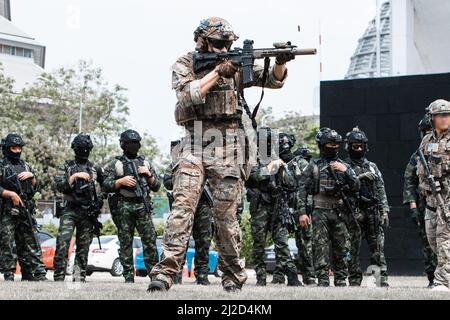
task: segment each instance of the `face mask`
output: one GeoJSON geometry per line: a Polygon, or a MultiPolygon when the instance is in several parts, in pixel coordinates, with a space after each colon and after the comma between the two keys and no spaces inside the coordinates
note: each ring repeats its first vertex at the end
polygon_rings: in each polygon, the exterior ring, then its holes
{"type": "Polygon", "coordinates": [[[291,151],[289,144],[282,144],[284,145],[280,145],[279,155],[282,160],[286,163],[290,161],[294,158],[294,156],[291,151]]]}
{"type": "Polygon", "coordinates": [[[136,158],[139,150],[141,146],[139,142],[130,142],[128,143],[127,143],[123,146],[124,154],[129,158],[136,158]]]}
{"type": "Polygon", "coordinates": [[[331,160],[336,159],[338,155],[339,149],[337,148],[328,148],[325,147],[321,148],[321,155],[325,158],[331,160]]]}
{"type": "Polygon", "coordinates": [[[356,151],[351,149],[350,151],[349,149],[349,154],[352,159],[362,159],[365,155],[365,150],[360,150],[356,151]]]}
{"type": "Polygon", "coordinates": [[[8,159],[13,160],[19,160],[21,157],[21,153],[23,152],[16,152],[18,153],[12,152],[9,148],[7,151],[6,149],[5,155],[8,159]]]}
{"type": "Polygon", "coordinates": [[[74,150],[75,154],[75,157],[78,162],[85,162],[88,160],[90,153],[90,149],[80,148],[74,150]]]}

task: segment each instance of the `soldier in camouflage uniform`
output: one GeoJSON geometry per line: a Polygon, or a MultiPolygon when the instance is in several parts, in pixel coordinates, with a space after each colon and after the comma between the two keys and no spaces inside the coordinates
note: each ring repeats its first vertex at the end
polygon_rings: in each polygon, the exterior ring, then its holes
{"type": "Polygon", "coordinates": [[[68,256],[68,252],[73,234],[76,228],[76,237],[75,242],[76,248],[75,263],[73,273],[73,281],[85,282],[87,265],[88,261],[89,248],[93,238],[95,224],[97,223],[96,210],[103,202],[103,198],[98,194],[94,196],[95,183],[99,184],[98,177],[102,175],[101,168],[95,166],[88,160],[93,146],[90,136],[82,132],[74,138],[71,147],[74,152],[74,159],[65,161],[59,168],[55,181],[57,190],[63,194],[64,206],[57,214],[60,219],[60,223],[56,243],[56,248],[54,260],[54,281],[64,281],[67,266],[68,256]],[[98,203],[94,203],[98,196],[98,203]]]}
{"type": "MultiPolygon", "coordinates": [[[[206,184],[199,201],[197,207],[194,217],[193,229],[192,234],[195,244],[194,270],[196,281],[198,285],[209,285],[210,283],[208,279],[209,269],[209,252],[212,236],[212,207],[213,209],[212,197],[210,193],[208,185],[206,184]]],[[[169,204],[171,210],[172,210],[173,200],[173,196],[171,192],[173,189],[172,173],[168,173],[164,175],[163,181],[164,187],[168,190],[169,204]]],[[[177,283],[181,283],[181,271],[177,278],[177,283]]],[[[178,145],[180,141],[172,142],[172,148],[178,145]]]]}
{"type": "MultiPolygon", "coordinates": [[[[405,170],[404,177],[403,200],[404,204],[409,206],[409,208],[411,219],[414,225],[418,226],[419,234],[422,244],[422,251],[424,259],[425,272],[429,281],[428,288],[432,288],[434,281],[434,274],[437,264],[437,259],[436,255],[431,248],[427,238],[425,227],[425,219],[426,199],[419,191],[419,179],[417,175],[417,158],[418,156],[417,151],[413,153],[405,170]]],[[[426,114],[419,124],[419,131],[422,138],[432,130],[431,119],[429,114],[426,114]]]]}
{"type": "MultiPolygon", "coordinates": [[[[265,252],[266,236],[269,231],[274,242],[276,262],[279,266],[281,275],[274,274],[274,278],[279,281],[275,283],[284,283],[284,276],[286,275],[288,279],[288,286],[298,286],[302,285],[298,278],[296,266],[292,258],[288,244],[289,233],[287,227],[283,223],[276,209],[276,199],[274,195],[275,191],[274,185],[277,173],[285,163],[282,159],[272,160],[268,163],[264,158],[260,156],[258,165],[253,168],[246,183],[247,189],[247,198],[250,203],[251,225],[253,244],[253,262],[255,266],[257,281],[256,286],[266,286],[266,271],[265,252]]],[[[267,141],[272,141],[270,128],[261,128],[258,133],[258,142],[267,141]],[[261,135],[265,135],[267,139],[262,139],[261,135]]],[[[272,149],[269,143],[267,150],[272,149]]],[[[288,160],[285,156],[283,160],[288,160]]]]}
{"type": "MultiPolygon", "coordinates": [[[[311,286],[316,285],[312,251],[312,227],[306,228],[297,228],[294,232],[298,255],[297,258],[297,268],[302,276],[303,282],[306,285],[311,286]]],[[[292,142],[286,145],[286,152],[282,153],[280,156],[285,158],[289,166],[293,166],[292,171],[296,179],[297,188],[302,173],[311,159],[311,154],[309,149],[303,147],[295,151],[292,157],[290,150],[295,143],[295,137],[282,134],[283,139],[292,140],[292,142]],[[293,158],[290,161],[289,158],[293,158]]],[[[277,261],[273,275],[273,279],[272,283],[284,283],[285,279],[284,278],[283,269],[277,261]]],[[[308,195],[307,204],[307,213],[310,217],[312,208],[312,197],[308,195]]],[[[280,141],[281,145],[284,142],[280,141]]]]}
{"type": "Polygon", "coordinates": [[[420,148],[424,155],[431,174],[435,180],[435,185],[432,186],[425,168],[422,162],[418,160],[417,173],[419,177],[419,189],[421,193],[426,199],[425,226],[428,239],[430,246],[437,256],[437,266],[435,272],[434,286],[433,290],[441,291],[449,291],[450,267],[450,211],[449,207],[450,199],[450,102],[443,100],[437,100],[430,105],[429,112],[432,118],[433,130],[423,138],[420,148]]]}
{"type": "Polygon", "coordinates": [[[120,135],[120,145],[124,153],[111,162],[105,170],[105,178],[103,184],[103,191],[107,193],[116,193],[117,197],[117,204],[113,205],[115,211],[116,209],[119,215],[115,218],[118,222],[118,234],[120,245],[119,257],[123,268],[123,274],[126,283],[134,283],[133,240],[136,228],[142,240],[143,248],[144,261],[148,274],[157,262],[156,237],[156,231],[152,219],[152,212],[146,212],[143,198],[136,194],[137,184],[146,185],[143,191],[150,202],[149,191],[158,192],[160,185],[157,175],[152,165],[142,156],[138,156],[139,149],[141,148],[141,137],[135,130],[127,130],[120,135]],[[131,169],[132,165],[136,166],[141,181],[137,181],[131,169]]]}
{"type": "MultiPolygon", "coordinates": [[[[194,215],[205,181],[209,180],[214,202],[213,211],[219,255],[219,269],[223,272],[222,281],[223,288],[230,293],[239,290],[247,279],[243,261],[239,256],[241,244],[241,234],[236,215],[242,193],[242,179],[247,177],[248,171],[244,170],[245,156],[243,148],[245,137],[242,133],[242,116],[243,104],[241,79],[238,66],[228,59],[214,67],[195,72],[193,68],[193,51],[177,60],[173,67],[172,87],[176,92],[178,101],[175,111],[176,122],[186,128],[186,136],[182,142],[182,150],[178,161],[173,169],[174,181],[174,200],[173,209],[168,219],[163,242],[163,251],[160,263],[156,265],[151,274],[152,282],[149,287],[149,291],[169,289],[173,282],[173,278],[181,269],[186,247],[186,242],[191,233],[194,215]],[[207,138],[203,142],[203,134],[214,131],[214,141],[207,138]]],[[[213,17],[202,21],[194,34],[198,52],[227,52],[234,41],[238,39],[229,23],[224,19],[213,17]]],[[[277,58],[276,65],[265,72],[262,66],[254,65],[253,70],[253,82],[250,86],[264,86],[268,88],[282,88],[287,75],[286,62],[294,58],[293,54],[280,54],[277,58]]]]}
{"type": "Polygon", "coordinates": [[[376,164],[367,160],[366,153],[369,151],[367,135],[357,127],[347,134],[345,140],[345,149],[350,156],[344,161],[353,169],[357,176],[360,183],[360,190],[358,196],[353,201],[355,208],[355,216],[347,216],[346,222],[350,238],[350,250],[351,258],[348,269],[349,273],[349,282],[350,286],[360,286],[363,278],[360,266],[360,254],[361,240],[364,235],[369,248],[371,265],[377,266],[380,269],[378,286],[388,287],[388,281],[387,266],[384,251],[384,232],[383,227],[387,227],[389,222],[388,214],[390,210],[388,204],[382,175],[376,164]]]}
{"type": "Polygon", "coordinates": [[[355,173],[351,168],[338,158],[338,151],[343,139],[336,131],[327,128],[322,128],[316,136],[320,151],[320,158],[314,159],[307,166],[300,179],[298,196],[299,220],[301,227],[306,228],[312,224],[313,232],[313,253],[314,267],[319,286],[329,286],[330,256],[333,258],[334,280],[335,286],[346,286],[347,271],[346,254],[347,256],[346,241],[347,230],[343,219],[349,213],[338,193],[336,181],[331,174],[333,170],[337,179],[348,188],[348,193],[355,194],[359,189],[359,181],[355,173]],[[314,207],[311,219],[307,214],[307,195],[314,195],[314,207]],[[332,252],[330,255],[330,243],[332,252]]]}
{"type": "Polygon", "coordinates": [[[4,156],[0,163],[0,194],[3,199],[0,226],[1,239],[0,250],[2,254],[4,277],[6,281],[14,281],[14,275],[16,268],[16,262],[13,256],[13,244],[15,240],[17,254],[20,264],[24,269],[26,280],[41,281],[47,281],[46,272],[42,260],[42,253],[37,233],[36,220],[31,216],[31,226],[27,215],[34,214],[35,204],[33,197],[36,191],[37,181],[34,172],[28,163],[20,159],[21,157],[22,149],[25,145],[22,139],[18,134],[10,133],[5,139],[2,148],[4,156]],[[19,197],[20,191],[17,180],[24,195],[19,197]]]}

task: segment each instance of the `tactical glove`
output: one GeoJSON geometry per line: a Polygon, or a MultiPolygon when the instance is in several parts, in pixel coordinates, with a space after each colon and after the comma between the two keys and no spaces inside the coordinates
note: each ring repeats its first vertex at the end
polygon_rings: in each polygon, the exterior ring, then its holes
{"type": "Polygon", "coordinates": [[[362,179],[366,179],[370,181],[373,181],[377,179],[377,175],[369,171],[359,175],[358,178],[361,182],[362,179]]]}
{"type": "Polygon", "coordinates": [[[410,210],[409,211],[412,222],[416,225],[419,225],[418,216],[418,212],[417,208],[410,208],[410,210]]]}
{"type": "Polygon", "coordinates": [[[277,65],[282,65],[294,59],[295,59],[295,55],[292,53],[288,52],[286,53],[280,53],[276,56],[276,60],[275,61],[277,65]]]}
{"type": "Polygon", "coordinates": [[[234,76],[234,75],[238,70],[239,69],[237,64],[234,62],[230,60],[226,60],[228,61],[223,62],[219,65],[217,69],[217,74],[218,72],[219,76],[226,78],[230,78],[234,76]]]}

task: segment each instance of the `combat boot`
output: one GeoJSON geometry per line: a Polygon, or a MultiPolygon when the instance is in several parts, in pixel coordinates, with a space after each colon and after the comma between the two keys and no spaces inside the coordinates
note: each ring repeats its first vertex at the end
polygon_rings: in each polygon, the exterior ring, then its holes
{"type": "Polygon", "coordinates": [[[9,281],[13,282],[14,280],[14,274],[12,273],[4,273],[4,279],[5,281],[9,281]]]}
{"type": "Polygon", "coordinates": [[[285,283],[285,279],[282,279],[274,277],[271,282],[273,284],[283,284],[285,283]]]}
{"type": "Polygon", "coordinates": [[[315,286],[316,284],[316,283],[315,279],[308,278],[303,280],[304,284],[304,285],[309,286],[315,286]]]}
{"type": "Polygon", "coordinates": [[[435,288],[434,287],[434,273],[430,273],[427,275],[428,281],[429,279],[429,283],[427,287],[429,289],[435,288]]]}
{"type": "Polygon", "coordinates": [[[26,273],[22,273],[21,281],[35,281],[35,278],[30,274],[26,273]]]}
{"type": "Polygon", "coordinates": [[[196,280],[197,285],[201,285],[206,286],[210,285],[210,284],[209,280],[207,276],[206,277],[204,276],[200,276],[202,277],[198,277],[196,280]]]}
{"type": "Polygon", "coordinates": [[[263,287],[267,285],[266,278],[259,277],[259,278],[257,277],[256,287],[257,286],[263,287]]]}
{"type": "Polygon", "coordinates": [[[162,281],[158,280],[152,280],[147,290],[148,292],[152,292],[161,291],[159,292],[167,291],[168,289],[168,285],[162,281]]]}
{"type": "Polygon", "coordinates": [[[125,283],[134,283],[134,277],[126,277],[125,279],[125,283]]]}
{"type": "Polygon", "coordinates": [[[229,293],[235,293],[241,291],[242,286],[234,283],[226,283],[228,284],[224,284],[223,287],[224,290],[229,293]]]}
{"type": "Polygon", "coordinates": [[[346,282],[341,280],[342,281],[335,281],[334,283],[335,287],[346,287],[347,285],[347,283],[346,282]]]}
{"type": "Polygon", "coordinates": [[[287,286],[294,286],[298,287],[299,286],[303,286],[303,283],[299,280],[298,275],[296,272],[291,271],[287,271],[287,277],[288,281],[287,282],[287,286]]]}

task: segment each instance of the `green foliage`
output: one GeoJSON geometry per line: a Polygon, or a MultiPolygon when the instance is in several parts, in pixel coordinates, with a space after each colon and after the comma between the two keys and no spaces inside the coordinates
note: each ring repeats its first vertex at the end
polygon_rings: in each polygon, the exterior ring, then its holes
{"type": "Polygon", "coordinates": [[[242,215],[241,225],[242,237],[242,244],[240,253],[241,257],[245,259],[246,268],[247,267],[251,267],[253,264],[252,259],[252,255],[253,241],[251,233],[250,216],[249,211],[245,210],[242,215]]]}
{"type": "Polygon", "coordinates": [[[49,233],[55,237],[57,236],[58,232],[58,227],[51,222],[49,224],[43,225],[42,224],[41,230],[49,233]]]}
{"type": "MultiPolygon", "coordinates": [[[[1,132],[2,136],[13,131],[22,135],[27,144],[24,150],[24,158],[29,162],[36,172],[40,183],[42,199],[47,200],[56,197],[56,190],[53,181],[59,166],[68,158],[73,158],[70,142],[79,130],[79,123],[80,101],[83,105],[82,122],[82,132],[90,133],[94,146],[90,160],[97,165],[104,166],[117,155],[121,154],[118,141],[120,133],[130,127],[126,119],[129,112],[126,95],[126,89],[118,85],[110,86],[103,76],[102,70],[85,61],[80,61],[76,66],[62,67],[53,72],[42,74],[32,85],[18,93],[13,93],[13,80],[5,77],[0,68],[0,119],[3,125],[1,132]]],[[[154,159],[159,153],[155,139],[143,132],[142,153],[150,160],[154,159]]]]}
{"type": "Polygon", "coordinates": [[[103,223],[103,227],[101,231],[101,235],[116,235],[118,234],[116,225],[115,225],[111,219],[110,219],[103,223]]]}

